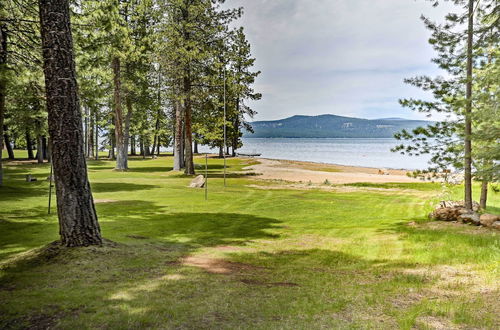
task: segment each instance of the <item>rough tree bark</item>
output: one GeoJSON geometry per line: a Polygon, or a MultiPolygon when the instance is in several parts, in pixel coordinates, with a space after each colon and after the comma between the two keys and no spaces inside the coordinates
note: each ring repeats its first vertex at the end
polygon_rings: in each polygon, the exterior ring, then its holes
{"type": "Polygon", "coordinates": [[[179,171],[184,168],[183,145],[182,140],[183,142],[183,113],[182,108],[178,102],[176,102],[175,107],[175,129],[174,152],[174,164],[173,171],[179,171]]]}
{"type": "Polygon", "coordinates": [[[3,128],[5,108],[6,88],[6,79],[7,59],[7,28],[5,23],[1,23],[0,28],[0,186],[4,185],[3,184],[3,167],[2,163],[3,151],[3,138],[2,140],[3,132],[3,128]]]}
{"type": "Polygon", "coordinates": [[[7,151],[9,160],[14,160],[15,158],[14,151],[11,144],[10,137],[8,133],[8,128],[4,125],[3,127],[4,133],[3,135],[5,147],[7,151]]]}
{"type": "Polygon", "coordinates": [[[183,101],[184,113],[184,130],[185,138],[184,145],[185,167],[185,174],[190,175],[194,175],[195,173],[193,157],[192,134],[192,115],[191,92],[191,82],[189,78],[189,71],[184,79],[184,90],[185,100],[183,101]]]}
{"type": "Polygon", "coordinates": [[[103,244],[88,177],[84,154],[82,121],[78,96],[70,21],[69,0],[39,0],[39,9],[44,65],[49,130],[52,146],[52,152],[60,233],[62,244],[69,247],[96,245],[103,244]]]}
{"type": "Polygon", "coordinates": [[[488,184],[489,184],[488,180],[483,180],[482,183],[481,189],[480,204],[480,208],[485,209],[486,209],[487,205],[488,191],[488,184]]]}
{"type": "Polygon", "coordinates": [[[36,155],[37,161],[39,164],[43,163],[43,148],[42,137],[43,136],[39,135],[37,137],[37,153],[36,155]]]}
{"type": "Polygon", "coordinates": [[[128,148],[124,149],[125,144],[124,123],[124,119],[122,107],[121,94],[121,63],[119,57],[114,57],[112,64],[113,69],[114,89],[114,118],[115,132],[116,154],[116,165],[115,169],[120,171],[124,171],[128,169],[127,164],[128,148]]]}
{"type": "Polygon", "coordinates": [[[27,128],[25,135],[26,143],[27,147],[28,159],[30,160],[34,159],[33,148],[33,142],[29,131],[27,128]]]}
{"type": "Polygon", "coordinates": [[[135,135],[132,135],[130,138],[130,155],[135,156],[136,156],[136,139],[135,135]]]}
{"type": "Polygon", "coordinates": [[[98,133],[99,135],[98,119],[97,110],[95,113],[95,160],[98,160],[99,158],[99,138],[98,133]]]}
{"type": "Polygon", "coordinates": [[[89,159],[95,158],[94,157],[94,118],[92,115],[90,118],[89,130],[88,145],[88,149],[87,154],[89,159]]]}
{"type": "Polygon", "coordinates": [[[464,193],[465,197],[465,208],[468,210],[472,210],[472,145],[471,141],[472,129],[472,92],[473,50],[473,26],[474,4],[474,0],[469,0],[468,17],[468,26],[467,49],[467,71],[466,94],[467,103],[466,101],[465,122],[465,137],[464,141],[465,153],[464,161],[465,179],[465,189],[464,193]]]}

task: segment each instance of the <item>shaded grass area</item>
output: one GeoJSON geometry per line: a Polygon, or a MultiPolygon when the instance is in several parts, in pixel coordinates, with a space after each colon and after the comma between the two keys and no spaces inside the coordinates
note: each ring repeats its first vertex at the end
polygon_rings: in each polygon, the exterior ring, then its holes
{"type": "MultiPolygon", "coordinates": [[[[44,181],[29,183],[23,182],[26,171],[44,180],[48,175],[48,165],[7,165],[7,186],[0,188],[0,301],[8,303],[0,303],[0,328],[191,328],[286,328],[295,329],[326,328],[495,328],[498,324],[498,285],[500,246],[498,233],[474,227],[428,222],[426,215],[439,197],[440,186],[427,183],[370,185],[360,186],[389,189],[390,193],[375,191],[348,192],[312,190],[269,190],[248,188],[253,179],[239,173],[246,165],[244,160],[228,159],[231,175],[226,189],[220,179],[222,159],[209,159],[209,201],[204,200],[204,191],[185,188],[191,179],[180,173],[171,172],[172,160],[169,156],[153,160],[131,159],[129,172],[113,172],[114,162],[89,161],[89,171],[95,199],[105,201],[96,205],[103,233],[107,240],[103,247],[65,249],[50,243],[57,240],[57,217],[47,214],[48,183],[44,181]],[[407,194],[407,189],[428,192],[428,198],[407,194]]],[[[500,206],[499,195],[491,192],[491,211],[500,206]]],[[[454,187],[447,194],[460,196],[460,187],[454,187]]],[[[202,165],[205,159],[198,157],[195,162],[202,165]]]]}

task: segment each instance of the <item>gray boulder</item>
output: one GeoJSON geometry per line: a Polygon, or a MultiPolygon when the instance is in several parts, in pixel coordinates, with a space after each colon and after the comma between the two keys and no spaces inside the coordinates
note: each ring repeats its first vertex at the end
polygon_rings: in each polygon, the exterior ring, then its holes
{"type": "Polygon", "coordinates": [[[481,226],[482,225],[488,227],[492,227],[492,226],[495,222],[500,221],[500,216],[492,214],[482,214],[480,217],[481,226]]]}
{"type": "Polygon", "coordinates": [[[463,223],[471,224],[479,226],[481,223],[480,219],[480,215],[478,213],[472,212],[474,213],[466,213],[462,214],[458,217],[458,221],[462,222],[463,223]]]}
{"type": "Polygon", "coordinates": [[[203,188],[205,185],[205,179],[203,175],[200,175],[198,176],[192,180],[189,186],[191,188],[203,188]]]}
{"type": "Polygon", "coordinates": [[[500,230],[500,221],[498,221],[494,222],[491,226],[491,228],[495,229],[500,230]]]}

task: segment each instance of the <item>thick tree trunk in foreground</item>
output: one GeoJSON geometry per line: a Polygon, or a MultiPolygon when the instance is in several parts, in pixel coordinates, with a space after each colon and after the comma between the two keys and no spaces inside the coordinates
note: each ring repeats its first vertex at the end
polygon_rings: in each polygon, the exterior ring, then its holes
{"type": "Polygon", "coordinates": [[[6,82],[5,75],[7,63],[7,28],[5,24],[1,22],[0,29],[0,186],[4,185],[3,184],[3,167],[2,163],[3,151],[3,138],[2,140],[3,132],[3,128],[5,108],[6,86],[6,82]]]}
{"type": "Polygon", "coordinates": [[[466,101],[465,124],[465,138],[464,142],[465,152],[464,166],[465,172],[465,189],[464,193],[465,197],[465,208],[468,210],[472,210],[472,145],[471,141],[472,129],[472,92],[473,50],[473,26],[474,4],[474,0],[469,0],[468,17],[467,64],[467,72],[466,95],[467,103],[466,101]]]}
{"type": "Polygon", "coordinates": [[[77,87],[70,22],[69,5],[68,0],[39,0],[39,7],[44,65],[49,130],[52,146],[53,163],[56,186],[57,204],[61,241],[63,245],[71,247],[97,245],[103,244],[87,173],[86,162],[84,155],[82,122],[77,87]]]}
{"type": "Polygon", "coordinates": [[[121,64],[119,58],[115,57],[112,64],[113,69],[114,81],[114,116],[115,132],[116,154],[116,165],[115,169],[123,171],[128,169],[127,163],[128,153],[128,147],[124,150],[125,144],[124,123],[124,119],[122,107],[121,94],[121,64]]]}
{"type": "Polygon", "coordinates": [[[183,142],[183,113],[182,108],[178,102],[176,102],[175,107],[175,128],[174,151],[174,162],[173,171],[179,171],[184,168],[183,145],[182,140],[183,142]]]}
{"type": "Polygon", "coordinates": [[[483,180],[482,182],[481,191],[480,202],[480,206],[482,209],[486,209],[487,205],[488,191],[488,184],[489,184],[488,180],[483,180]]]}

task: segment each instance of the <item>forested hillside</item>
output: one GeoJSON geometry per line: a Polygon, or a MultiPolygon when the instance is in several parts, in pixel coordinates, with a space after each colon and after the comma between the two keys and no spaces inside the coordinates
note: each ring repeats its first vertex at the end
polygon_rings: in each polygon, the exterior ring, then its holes
{"type": "Polygon", "coordinates": [[[271,121],[258,121],[251,123],[255,133],[246,132],[245,137],[260,138],[392,138],[394,134],[403,129],[411,130],[421,126],[426,126],[433,122],[426,121],[410,120],[395,118],[371,120],[331,115],[322,115],[318,116],[295,116],[281,120],[271,121]]]}

